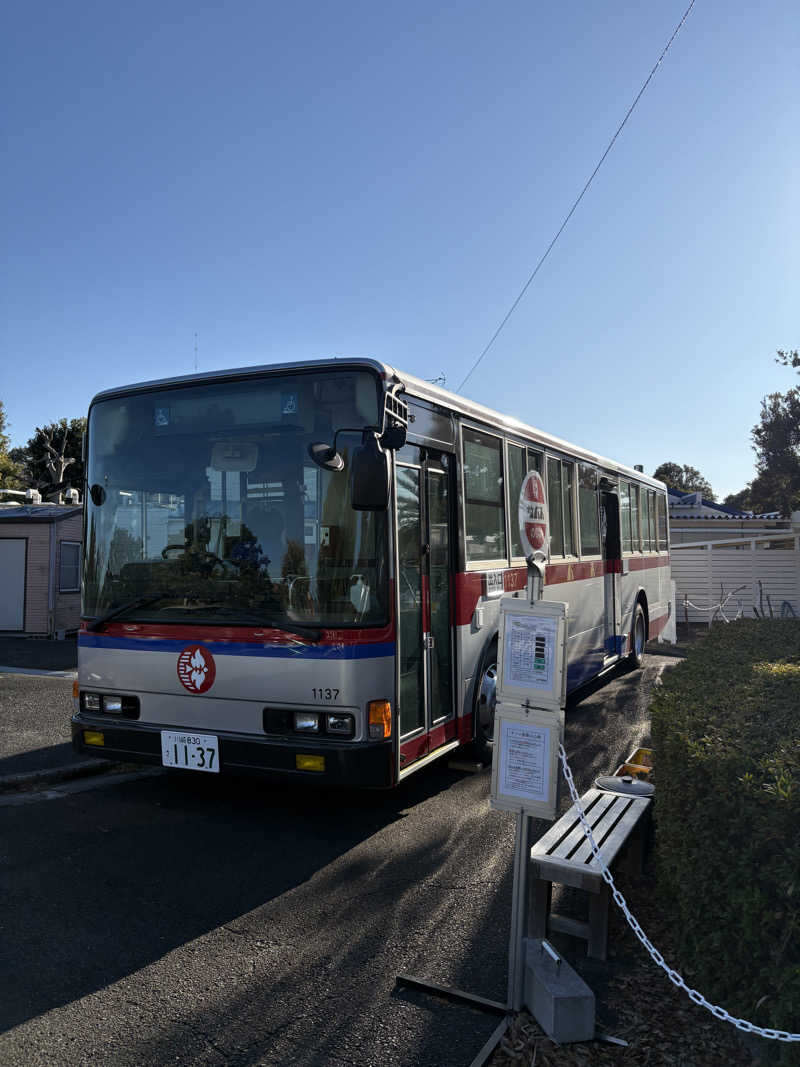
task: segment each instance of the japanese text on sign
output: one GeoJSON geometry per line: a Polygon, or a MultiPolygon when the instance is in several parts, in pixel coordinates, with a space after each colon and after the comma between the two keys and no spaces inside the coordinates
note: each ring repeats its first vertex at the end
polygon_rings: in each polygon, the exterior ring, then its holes
{"type": "Polygon", "coordinates": [[[548,802],[550,789],[550,730],[544,726],[501,719],[500,753],[501,757],[499,792],[505,796],[541,802],[548,802]]]}

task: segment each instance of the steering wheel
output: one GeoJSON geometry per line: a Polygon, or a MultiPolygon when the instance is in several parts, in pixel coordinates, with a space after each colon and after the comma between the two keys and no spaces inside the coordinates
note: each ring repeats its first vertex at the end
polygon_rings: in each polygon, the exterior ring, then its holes
{"type": "MultiPolygon", "coordinates": [[[[213,565],[219,564],[225,567],[226,563],[231,563],[236,561],[227,561],[207,550],[201,550],[193,554],[204,562],[209,562],[213,565]]],[[[168,553],[175,551],[179,551],[184,554],[189,551],[185,545],[175,544],[165,546],[162,550],[161,554],[164,559],[168,559],[168,553]]]]}
{"type": "Polygon", "coordinates": [[[168,553],[172,551],[179,551],[184,554],[187,550],[185,545],[181,544],[172,544],[166,546],[162,549],[161,554],[164,559],[168,559],[168,553]]]}

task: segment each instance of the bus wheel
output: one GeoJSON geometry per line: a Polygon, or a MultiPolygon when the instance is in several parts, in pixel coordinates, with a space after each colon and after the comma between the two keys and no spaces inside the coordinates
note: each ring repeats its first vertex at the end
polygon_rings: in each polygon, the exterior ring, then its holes
{"type": "Polygon", "coordinates": [[[495,639],[485,654],[481,664],[475,702],[475,730],[474,751],[479,760],[485,764],[491,764],[494,744],[498,645],[495,639]]]}
{"type": "Polygon", "coordinates": [[[629,655],[631,666],[635,668],[641,667],[643,661],[646,642],[646,621],[643,608],[641,602],[637,601],[634,611],[633,622],[631,634],[631,651],[629,655]]]}

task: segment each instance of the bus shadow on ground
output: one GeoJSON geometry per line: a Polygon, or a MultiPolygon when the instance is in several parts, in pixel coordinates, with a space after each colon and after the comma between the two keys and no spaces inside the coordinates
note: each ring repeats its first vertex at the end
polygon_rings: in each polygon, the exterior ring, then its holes
{"type": "Polygon", "coordinates": [[[28,751],[17,752],[0,758],[0,779],[7,776],[52,770],[58,768],[67,767],[78,760],[70,742],[68,741],[55,745],[44,746],[28,751]]]}
{"type": "Polygon", "coordinates": [[[0,1032],[103,988],[159,960],[173,950],[281,899],[403,816],[406,810],[459,781],[458,773],[433,768],[392,793],[285,789],[243,779],[176,782],[166,775],[117,784],[51,801],[6,809],[0,869],[4,977],[0,999],[0,1032]]]}
{"type": "MultiPolygon", "coordinates": [[[[402,843],[364,842],[301,886],[282,904],[287,913],[280,929],[294,950],[284,952],[270,935],[270,913],[265,909],[255,910],[236,923],[237,950],[250,969],[245,978],[214,995],[213,1011],[195,1005],[180,1020],[166,1021],[157,1034],[138,1040],[134,1053],[138,1062],[172,1062],[179,1048],[181,1062],[198,1062],[211,1047],[223,1062],[300,1065],[397,1063],[460,1067],[470,1062],[499,1022],[495,1016],[394,986],[398,972],[410,973],[498,1000],[505,1000],[511,892],[512,833],[508,816],[473,802],[478,793],[485,800],[486,777],[471,782],[458,775],[451,780],[460,799],[458,823],[420,841],[412,825],[402,843]],[[488,850],[483,838],[486,819],[494,823],[488,850]],[[320,910],[319,901],[326,901],[327,914],[320,910]]],[[[441,793],[451,776],[436,773],[433,792],[441,793]]],[[[405,796],[403,807],[410,807],[420,796],[405,796]]],[[[417,788],[428,794],[421,774],[417,788]]]]}
{"type": "MultiPolygon", "coordinates": [[[[475,802],[478,793],[485,802],[486,775],[481,789],[456,788],[473,807],[457,816],[451,829],[421,843],[414,841],[413,820],[408,847],[384,856],[379,843],[368,853],[358,847],[294,894],[293,905],[302,916],[314,912],[313,896],[327,899],[343,918],[353,908],[361,918],[340,938],[316,924],[313,936],[323,940],[315,974],[308,974],[308,958],[283,959],[278,970],[262,956],[266,915],[249,916],[239,931],[247,939],[244,950],[256,956],[252,978],[216,1001],[213,1019],[201,1009],[143,1042],[135,1050],[144,1061],[164,1063],[179,1046],[187,1062],[200,1057],[210,1043],[228,1062],[291,1063],[312,1067],[326,1063],[378,1063],[459,1065],[470,1062],[497,1025],[497,1017],[414,990],[395,988],[396,974],[403,973],[500,1001],[505,1001],[511,901],[512,818],[475,802]],[[316,1000],[329,1007],[318,1015],[297,1009],[316,1000]],[[475,827],[488,821],[492,824],[482,835],[475,827]],[[187,1032],[194,1033],[194,1044],[186,1048],[187,1032]],[[423,894],[408,889],[423,886],[423,894]]],[[[566,749],[581,756],[574,761],[579,790],[587,788],[599,773],[609,773],[627,754],[633,740],[648,736],[647,696],[660,668],[646,662],[644,671],[618,670],[569,698],[566,749]]],[[[540,837],[550,825],[537,820],[532,836],[540,837]]],[[[377,804],[394,806],[393,794],[384,794],[377,804]]],[[[438,774],[432,793],[442,788],[438,774]]],[[[561,802],[570,803],[564,788],[561,802]]]]}

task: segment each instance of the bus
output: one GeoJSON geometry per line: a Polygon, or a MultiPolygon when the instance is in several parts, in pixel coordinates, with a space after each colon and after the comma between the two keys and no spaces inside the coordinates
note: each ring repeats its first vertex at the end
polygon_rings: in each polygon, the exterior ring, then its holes
{"type": "Polygon", "coordinates": [[[543,597],[568,603],[568,691],[572,691],[625,659],[639,666],[647,641],[660,635],[672,613],[666,497],[662,482],[371,359],[331,359],[228,370],[142,383],[101,392],[91,401],[85,444],[86,480],[81,622],[72,724],[73,746],[80,754],[159,765],[175,772],[254,773],[281,780],[386,788],[463,745],[489,763],[493,746],[499,605],[502,594],[526,595],[527,567],[518,521],[520,489],[530,471],[540,472],[549,515],[543,597]]]}

